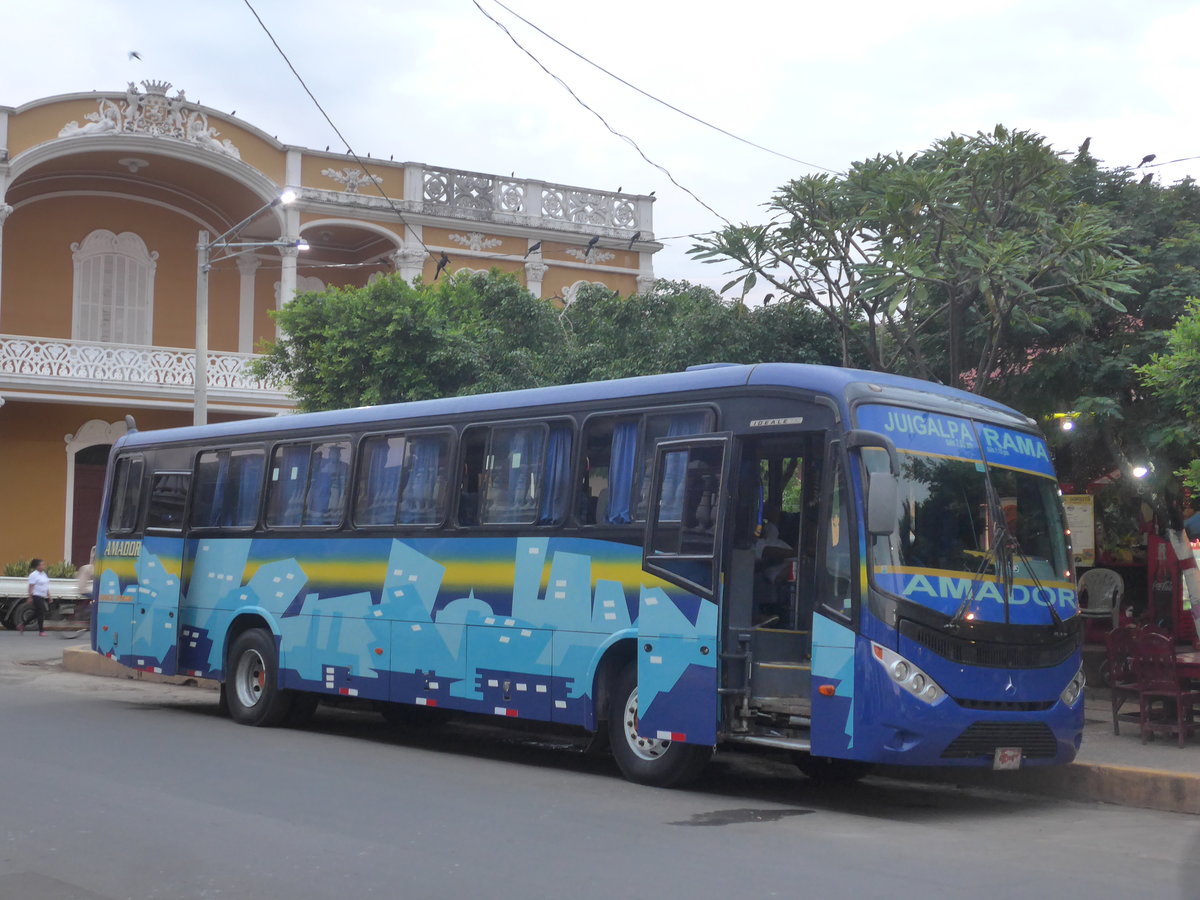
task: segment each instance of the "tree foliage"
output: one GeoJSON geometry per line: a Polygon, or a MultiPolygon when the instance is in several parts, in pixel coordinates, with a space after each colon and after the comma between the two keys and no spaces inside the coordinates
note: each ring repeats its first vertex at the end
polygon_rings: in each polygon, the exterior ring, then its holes
{"type": "Polygon", "coordinates": [[[831,363],[839,359],[836,335],[816,314],[802,306],[785,304],[751,310],[738,303],[725,303],[712,289],[663,280],[648,294],[624,297],[598,286],[585,287],[567,308],[533,296],[511,276],[494,271],[488,274],[464,274],[413,287],[397,277],[382,279],[366,287],[337,289],[300,295],[276,314],[282,339],[266,348],[255,369],[260,376],[290,384],[303,410],[318,410],[676,371],[698,363],[781,361],[831,363]]]}
{"type": "Polygon", "coordinates": [[[702,241],[689,252],[707,262],[733,261],[737,277],[727,287],[751,278],[764,279],[793,300],[818,309],[841,336],[844,359],[857,352],[871,368],[906,373],[986,393],[994,380],[1025,368],[1028,337],[1042,335],[1053,316],[1101,305],[1118,311],[1138,266],[1120,250],[1117,232],[1103,212],[1076,200],[1071,194],[1070,167],[1040,136],[999,126],[992,132],[946,138],[919,155],[890,154],[855,163],[844,176],[809,175],[784,185],[768,203],[769,223],[730,227],[702,241]]]}

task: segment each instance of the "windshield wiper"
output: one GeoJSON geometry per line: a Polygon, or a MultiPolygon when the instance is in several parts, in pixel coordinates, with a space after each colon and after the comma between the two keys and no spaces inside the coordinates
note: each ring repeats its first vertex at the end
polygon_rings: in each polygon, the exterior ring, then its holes
{"type": "Polygon", "coordinates": [[[982,577],[984,570],[992,560],[994,551],[989,551],[983,557],[971,576],[968,590],[964,592],[964,598],[954,614],[944,627],[952,631],[959,629],[962,625],[963,619],[971,605],[976,598],[976,582],[982,577]]]}
{"type": "MultiPolygon", "coordinates": [[[[1015,577],[1014,555],[1024,564],[1038,596],[1042,596],[1044,589],[1034,570],[1032,562],[1023,550],[1018,539],[1008,528],[1001,502],[989,475],[987,482],[988,499],[993,518],[996,523],[994,534],[1000,549],[999,555],[1003,569],[1003,579],[1005,614],[1005,625],[1010,624],[1009,603],[1015,577]]],[[[1046,604],[1058,633],[1062,635],[1063,620],[1054,607],[1052,596],[1046,604]]]]}

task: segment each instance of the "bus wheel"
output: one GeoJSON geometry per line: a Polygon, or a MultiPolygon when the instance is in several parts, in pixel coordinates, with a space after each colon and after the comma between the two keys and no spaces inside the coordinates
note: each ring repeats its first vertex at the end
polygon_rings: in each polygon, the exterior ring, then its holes
{"type": "Polygon", "coordinates": [[[237,723],[258,726],[271,726],[280,724],[287,717],[293,696],[278,687],[278,666],[277,653],[272,635],[264,629],[250,629],[237,637],[230,650],[229,663],[230,676],[225,693],[230,715],[237,723]]]}
{"type": "Polygon", "coordinates": [[[697,777],[712,754],[712,748],[643,736],[638,733],[638,697],[636,663],[630,663],[622,670],[610,695],[610,706],[608,712],[608,731],[612,754],[624,776],[632,782],[659,787],[672,787],[681,785],[697,777]]]}
{"type": "Polygon", "coordinates": [[[820,756],[813,756],[807,753],[797,752],[793,757],[795,763],[802,773],[817,784],[843,784],[855,782],[866,776],[874,768],[872,764],[854,760],[838,759],[820,756]]]}

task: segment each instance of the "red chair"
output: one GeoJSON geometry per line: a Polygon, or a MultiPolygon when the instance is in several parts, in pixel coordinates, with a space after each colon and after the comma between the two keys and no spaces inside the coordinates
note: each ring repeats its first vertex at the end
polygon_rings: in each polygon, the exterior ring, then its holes
{"type": "Polygon", "coordinates": [[[1159,634],[1140,633],[1135,637],[1133,663],[1135,679],[1139,686],[1139,720],[1142,743],[1146,742],[1154,733],[1177,734],[1179,747],[1183,747],[1187,735],[1195,732],[1200,725],[1195,720],[1195,712],[1200,703],[1200,690],[1189,690],[1184,688],[1177,673],[1174,645],[1170,638],[1159,634]],[[1156,715],[1156,705],[1161,705],[1156,715]]]}
{"type": "Polygon", "coordinates": [[[1106,639],[1107,656],[1106,667],[1106,682],[1110,691],[1114,734],[1119,734],[1118,713],[1127,700],[1139,700],[1140,688],[1135,679],[1132,661],[1135,639],[1138,629],[1134,626],[1126,626],[1110,631],[1106,639]]]}

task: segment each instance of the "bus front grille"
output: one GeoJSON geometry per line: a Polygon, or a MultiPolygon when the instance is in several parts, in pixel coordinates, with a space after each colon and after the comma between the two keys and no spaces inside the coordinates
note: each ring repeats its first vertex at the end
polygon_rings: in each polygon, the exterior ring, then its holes
{"type": "Polygon", "coordinates": [[[1018,669],[1045,668],[1057,665],[1069,658],[1079,645],[1075,634],[1050,644],[1015,644],[966,639],[903,618],[898,625],[902,635],[925,647],[940,656],[959,664],[985,667],[1018,669]]]}
{"type": "Polygon", "coordinates": [[[997,748],[1021,748],[1024,758],[1052,758],[1056,755],[1057,743],[1053,733],[1047,724],[1042,723],[975,722],[950,743],[941,755],[943,759],[960,759],[980,757],[993,757],[997,748]]]}

